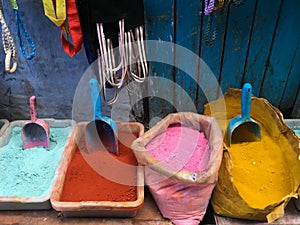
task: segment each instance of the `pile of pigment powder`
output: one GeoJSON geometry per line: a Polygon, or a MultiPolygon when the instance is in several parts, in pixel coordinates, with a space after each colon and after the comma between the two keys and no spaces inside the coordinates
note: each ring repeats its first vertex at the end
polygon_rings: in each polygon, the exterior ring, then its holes
{"type": "Polygon", "coordinates": [[[68,136],[71,130],[71,127],[59,128],[50,128],[50,148],[38,147],[31,148],[24,150],[22,149],[21,128],[17,126],[12,129],[12,135],[8,144],[0,148],[0,171],[2,171],[0,174],[0,196],[9,197],[13,196],[24,197],[38,197],[43,195],[48,192],[52,181],[68,136]]]}
{"type": "MultiPolygon", "coordinates": [[[[83,155],[84,153],[77,149],[67,170],[64,182],[62,193],[59,201],[75,202],[86,201],[112,201],[116,202],[135,201],[137,200],[137,168],[136,170],[137,161],[132,151],[128,146],[131,144],[125,145],[119,140],[118,145],[119,151],[119,155],[116,155],[109,153],[113,158],[127,165],[131,165],[129,168],[120,166],[119,167],[115,167],[111,158],[104,154],[104,150],[100,149],[88,154],[83,155]],[[127,180],[131,180],[131,185],[122,184],[122,182],[115,182],[101,173],[106,170],[111,173],[116,173],[123,177],[126,177],[127,180]]],[[[132,138],[132,135],[128,135],[127,139],[132,138]]],[[[117,137],[120,138],[120,132],[117,137]]]]}
{"type": "Polygon", "coordinates": [[[187,127],[177,125],[175,126],[169,126],[166,131],[157,136],[150,141],[146,146],[147,151],[149,152],[151,156],[163,163],[165,167],[171,170],[178,170],[185,169],[194,172],[200,172],[205,171],[209,160],[208,142],[206,138],[204,133],[194,129],[187,127]]]}
{"type": "Polygon", "coordinates": [[[262,137],[261,141],[253,142],[248,142],[233,144],[231,146],[228,150],[231,156],[232,162],[232,173],[234,184],[240,196],[253,208],[263,209],[271,204],[280,202],[282,198],[290,194],[292,190],[293,185],[291,184],[292,180],[290,177],[289,165],[287,164],[283,145],[285,144],[282,142],[282,146],[278,146],[263,127],[261,127],[261,133],[262,137]]]}

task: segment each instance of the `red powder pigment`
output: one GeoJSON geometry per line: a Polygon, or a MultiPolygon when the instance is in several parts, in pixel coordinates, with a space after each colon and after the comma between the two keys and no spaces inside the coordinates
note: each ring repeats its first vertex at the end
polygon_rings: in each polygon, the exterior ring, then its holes
{"type": "Polygon", "coordinates": [[[62,193],[61,196],[60,201],[70,201],[74,202],[85,201],[115,201],[119,202],[128,201],[133,201],[137,200],[137,167],[136,169],[137,161],[132,151],[129,147],[134,138],[132,134],[120,133],[122,134],[118,134],[119,140],[125,140],[124,142],[119,141],[119,155],[117,156],[106,151],[100,150],[88,154],[77,149],[67,170],[62,193]]]}

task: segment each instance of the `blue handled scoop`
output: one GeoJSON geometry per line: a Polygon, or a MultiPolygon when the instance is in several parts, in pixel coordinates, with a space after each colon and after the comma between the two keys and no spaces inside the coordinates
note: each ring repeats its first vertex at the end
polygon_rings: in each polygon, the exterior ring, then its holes
{"type": "Polygon", "coordinates": [[[237,116],[231,119],[228,125],[227,130],[228,142],[229,146],[233,143],[250,142],[254,141],[258,141],[262,138],[261,137],[260,127],[256,121],[250,117],[251,102],[252,94],[252,88],[251,84],[247,83],[246,82],[243,86],[242,90],[241,103],[241,116],[237,116]]]}
{"type": "Polygon", "coordinates": [[[85,136],[87,147],[87,152],[92,152],[97,150],[104,149],[103,148],[114,154],[118,155],[117,126],[115,122],[111,118],[107,117],[101,115],[102,111],[101,98],[99,90],[98,81],[93,78],[89,80],[90,90],[90,96],[92,105],[94,112],[94,117],[92,121],[87,124],[85,131],[85,136]]]}

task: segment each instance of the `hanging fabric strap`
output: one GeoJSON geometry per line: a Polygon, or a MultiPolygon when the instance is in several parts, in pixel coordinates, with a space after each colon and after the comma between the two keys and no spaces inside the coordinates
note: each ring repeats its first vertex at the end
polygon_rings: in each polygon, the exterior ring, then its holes
{"type": "Polygon", "coordinates": [[[35,46],[30,36],[26,30],[20,17],[18,11],[18,6],[16,0],[10,0],[10,3],[13,9],[15,16],[16,21],[17,33],[19,41],[20,49],[22,54],[25,58],[29,60],[33,58],[35,55],[35,46]],[[27,42],[28,46],[25,46],[22,39],[22,36],[23,34],[27,42]],[[27,55],[26,50],[29,50],[29,52],[27,55]]]}
{"type": "Polygon", "coordinates": [[[66,5],[65,0],[43,0],[44,11],[46,16],[55,24],[59,27],[63,24],[66,19],[66,5]]]}
{"type": "Polygon", "coordinates": [[[5,60],[5,69],[7,73],[12,73],[16,71],[17,67],[17,63],[15,46],[14,41],[9,30],[5,21],[2,9],[2,1],[0,1],[0,18],[2,33],[2,41],[5,54],[6,55],[5,60]],[[13,59],[13,63],[11,68],[11,66],[11,59],[13,59]]]}
{"type": "Polygon", "coordinates": [[[67,18],[60,28],[61,30],[60,35],[63,48],[66,53],[71,57],[72,57],[81,49],[83,41],[83,37],[81,29],[80,22],[77,9],[76,2],[75,0],[66,0],[67,8],[67,18]]]}

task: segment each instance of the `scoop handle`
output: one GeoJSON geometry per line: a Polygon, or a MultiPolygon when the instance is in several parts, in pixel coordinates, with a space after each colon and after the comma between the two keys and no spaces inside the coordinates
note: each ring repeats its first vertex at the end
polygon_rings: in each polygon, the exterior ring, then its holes
{"type": "Polygon", "coordinates": [[[35,106],[36,102],[36,98],[35,96],[31,96],[29,100],[30,104],[30,111],[31,121],[34,122],[37,120],[37,115],[35,106]]]}
{"type": "Polygon", "coordinates": [[[250,120],[250,115],[252,96],[252,87],[250,83],[246,83],[243,85],[242,92],[241,103],[242,119],[249,120],[250,120]]]}
{"type": "Polygon", "coordinates": [[[101,98],[99,90],[98,82],[95,78],[91,78],[89,82],[90,88],[90,96],[92,105],[94,112],[94,120],[102,117],[102,111],[101,98]]]}

